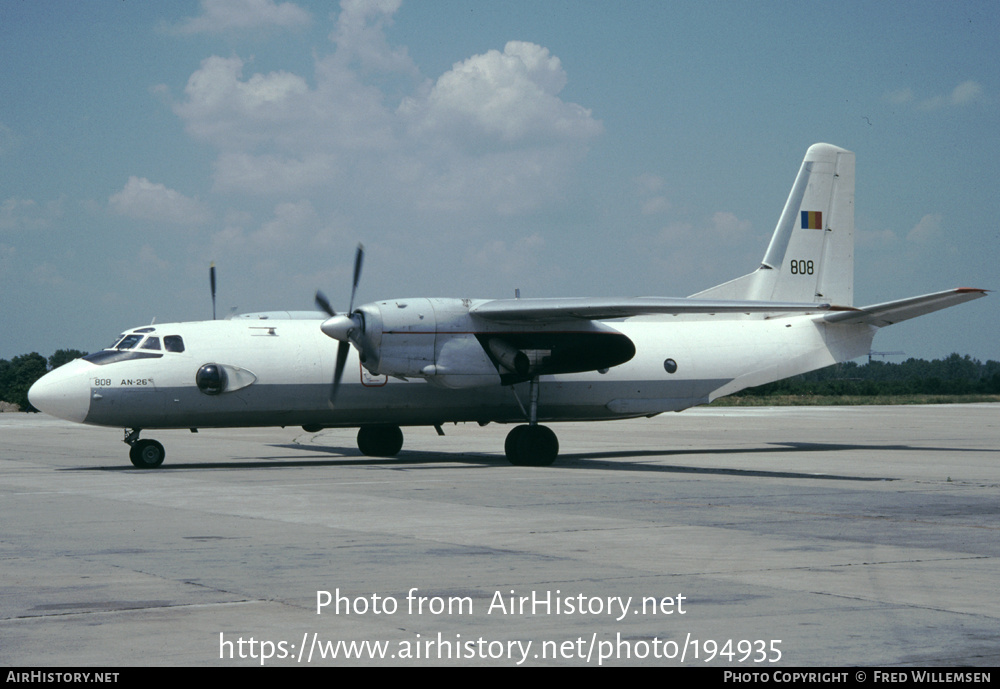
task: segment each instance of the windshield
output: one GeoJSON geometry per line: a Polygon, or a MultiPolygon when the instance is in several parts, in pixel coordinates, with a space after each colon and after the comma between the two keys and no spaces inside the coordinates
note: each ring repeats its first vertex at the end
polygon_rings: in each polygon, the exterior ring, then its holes
{"type": "MultiPolygon", "coordinates": [[[[151,330],[151,327],[140,331],[135,331],[129,334],[122,334],[117,337],[110,346],[106,347],[104,351],[111,350],[121,351],[139,349],[157,351],[161,351],[161,339],[154,335],[147,336],[143,333],[151,330]]],[[[162,348],[169,352],[185,352],[185,347],[182,337],[178,335],[166,335],[162,341],[162,348]]]]}
{"type": "Polygon", "coordinates": [[[126,350],[133,349],[143,339],[143,335],[135,334],[131,334],[124,337],[115,344],[111,349],[126,350]]]}

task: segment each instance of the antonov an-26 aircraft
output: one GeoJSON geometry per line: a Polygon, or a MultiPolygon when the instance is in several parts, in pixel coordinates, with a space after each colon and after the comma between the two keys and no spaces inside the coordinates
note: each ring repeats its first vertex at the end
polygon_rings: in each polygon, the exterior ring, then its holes
{"type": "Polygon", "coordinates": [[[40,410],[74,422],[124,428],[132,464],[145,469],[160,466],[166,453],[159,441],[138,438],[144,429],[273,426],[301,426],[309,433],[332,427],[359,427],[357,445],[366,456],[396,456],[403,444],[401,426],[435,426],[449,422],[516,423],[505,440],[506,457],[515,465],[550,465],[558,455],[558,439],[542,422],[610,420],[679,411],[737,391],[866,355],[878,328],[986,295],[982,289],[961,288],[858,308],[853,307],[854,153],[825,143],[809,147],[760,266],[755,272],[687,297],[503,299],[423,298],[389,299],[352,308],[364,254],[358,247],[349,309],[337,314],[319,292],[316,303],[328,314],[260,313],[213,321],[150,325],[127,330],[108,347],[45,374],[29,391],[30,402],[40,410]]]}

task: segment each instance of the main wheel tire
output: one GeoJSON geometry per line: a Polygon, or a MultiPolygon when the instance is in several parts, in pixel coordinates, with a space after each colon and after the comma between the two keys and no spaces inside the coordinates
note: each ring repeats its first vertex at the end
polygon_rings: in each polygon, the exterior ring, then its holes
{"type": "Polygon", "coordinates": [[[510,431],[505,442],[505,453],[511,464],[518,466],[549,466],[554,462],[558,454],[559,446],[557,437],[548,427],[537,425],[520,425],[510,431]]]}
{"type": "Polygon", "coordinates": [[[403,444],[403,435],[401,430],[398,426],[390,425],[372,425],[359,428],[357,439],[357,443],[360,450],[365,456],[382,457],[395,457],[400,451],[403,444]]]}
{"type": "Polygon", "coordinates": [[[505,440],[505,454],[510,463],[516,466],[523,466],[520,455],[520,439],[523,434],[530,426],[524,425],[519,425],[512,429],[508,434],[505,440]]]}
{"type": "Polygon", "coordinates": [[[148,469],[159,467],[163,462],[165,458],[165,451],[163,445],[156,441],[151,439],[143,439],[135,442],[131,447],[129,455],[132,464],[137,468],[148,469]]]}

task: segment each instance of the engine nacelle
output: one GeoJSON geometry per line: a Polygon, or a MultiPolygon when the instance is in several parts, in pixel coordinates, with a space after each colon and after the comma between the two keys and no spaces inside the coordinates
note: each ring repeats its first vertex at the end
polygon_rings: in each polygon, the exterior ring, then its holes
{"type": "Polygon", "coordinates": [[[635,355],[635,345],[622,333],[595,321],[577,320],[542,325],[529,322],[504,323],[473,316],[469,311],[479,300],[414,298],[378,302],[359,307],[364,323],[362,332],[354,341],[361,351],[362,364],[373,374],[403,377],[422,377],[433,383],[452,388],[471,387],[522,382],[536,376],[597,370],[619,365],[635,355]]]}
{"type": "Polygon", "coordinates": [[[364,316],[364,332],[359,341],[364,366],[374,374],[404,377],[421,377],[440,385],[455,388],[500,384],[500,378],[496,368],[476,338],[478,326],[468,312],[473,300],[413,298],[384,301],[366,305],[358,309],[364,316]]]}

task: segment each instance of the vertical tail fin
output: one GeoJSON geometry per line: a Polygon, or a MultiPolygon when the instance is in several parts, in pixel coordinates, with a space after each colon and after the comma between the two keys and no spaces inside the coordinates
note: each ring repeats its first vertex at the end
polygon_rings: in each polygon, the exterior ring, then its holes
{"type": "Polygon", "coordinates": [[[755,272],[693,295],[698,298],[800,302],[826,302],[849,306],[853,304],[854,216],[854,153],[835,146],[819,143],[808,149],[761,265],[755,272]]]}

